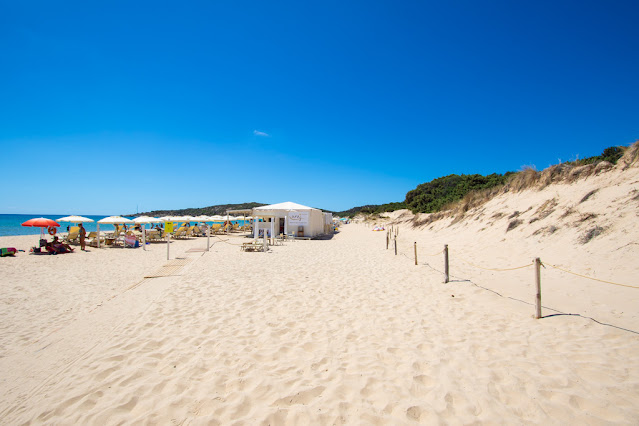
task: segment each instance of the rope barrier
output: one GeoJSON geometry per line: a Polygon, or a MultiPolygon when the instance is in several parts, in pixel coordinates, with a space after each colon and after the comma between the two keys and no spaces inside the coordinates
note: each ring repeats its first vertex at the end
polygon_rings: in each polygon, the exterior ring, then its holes
{"type": "Polygon", "coordinates": [[[237,246],[241,246],[241,244],[237,244],[229,243],[227,238],[227,240],[220,239],[222,238],[218,237],[220,236],[214,235],[214,237],[218,238],[220,241],[230,245],[237,246]]]}
{"type": "Polygon", "coordinates": [[[440,250],[440,251],[434,254],[425,254],[425,256],[430,257],[431,257],[439,255],[443,253],[443,250],[440,250]]]}
{"type": "MultiPolygon", "coordinates": [[[[580,274],[567,270],[546,262],[542,262],[540,266],[549,266],[555,269],[557,269],[563,272],[587,279],[623,287],[639,289],[639,286],[625,284],[604,280],[580,274]]],[[[476,268],[489,271],[505,272],[527,268],[533,266],[533,263],[511,268],[487,268],[474,264],[459,256],[455,256],[455,259],[458,259],[467,264],[476,268]]],[[[434,254],[423,254],[423,256],[433,257],[441,254],[444,251],[440,251],[434,254]]],[[[407,258],[411,258],[407,255],[399,252],[407,258]]],[[[423,264],[433,268],[427,263],[421,263],[423,264]]]]}
{"type": "MultiPolygon", "coordinates": [[[[559,267],[555,265],[539,261],[539,265],[544,267],[548,266],[566,273],[587,279],[605,283],[618,286],[639,289],[639,286],[624,284],[600,279],[576,273],[559,267]]],[[[548,316],[565,315],[578,316],[582,318],[589,319],[599,324],[638,334],[639,331],[632,330],[615,325],[602,322],[594,318],[579,314],[571,313],[565,313],[556,309],[550,308],[546,306],[541,306],[545,309],[557,312],[548,316]]],[[[535,260],[530,264],[520,266],[511,268],[486,268],[472,263],[458,256],[454,257],[476,268],[491,271],[512,271],[527,268],[535,265],[535,260]]],[[[450,278],[453,278],[469,282],[475,286],[491,292],[499,296],[531,305],[533,304],[511,296],[505,296],[491,289],[478,284],[469,279],[456,277],[450,274],[450,278]]],[[[426,266],[436,272],[444,274],[446,273],[434,267],[427,262],[419,262],[420,265],[426,266]]],[[[424,255],[427,256],[436,256],[446,251],[444,250],[432,255],[424,255]]],[[[411,258],[404,253],[398,253],[409,259],[411,258]]]]}
{"type": "Polygon", "coordinates": [[[580,277],[609,284],[626,287],[639,289],[639,286],[636,286],[618,283],[613,282],[600,279],[583,275],[567,270],[561,268],[557,266],[547,263],[543,262],[542,265],[546,265],[564,272],[580,277]]]}
{"type": "Polygon", "coordinates": [[[485,270],[492,271],[509,271],[521,269],[526,268],[533,266],[533,263],[521,266],[510,268],[487,268],[477,265],[474,264],[458,256],[455,258],[461,260],[464,262],[474,267],[485,270]]]}

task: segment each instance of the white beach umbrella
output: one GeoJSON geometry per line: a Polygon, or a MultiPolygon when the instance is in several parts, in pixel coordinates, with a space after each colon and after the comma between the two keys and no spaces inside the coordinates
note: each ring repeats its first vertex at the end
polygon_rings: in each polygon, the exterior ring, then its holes
{"type": "Polygon", "coordinates": [[[134,223],[133,220],[129,219],[119,216],[109,216],[111,217],[106,217],[98,221],[99,224],[129,224],[134,223]]]}
{"type": "Polygon", "coordinates": [[[97,221],[97,247],[100,248],[100,224],[130,224],[134,222],[130,219],[119,216],[109,216],[111,217],[106,217],[97,221]]]}
{"type": "Polygon", "coordinates": [[[94,222],[94,220],[86,217],[80,216],[69,216],[57,219],[57,222],[61,222],[80,223],[85,223],[94,222]]]}
{"type": "Polygon", "coordinates": [[[146,250],[146,224],[155,223],[159,222],[158,218],[145,216],[141,216],[133,219],[133,222],[137,224],[142,224],[142,234],[143,250],[147,251],[146,250]]]}
{"type": "Polygon", "coordinates": [[[145,224],[156,223],[161,222],[161,220],[157,218],[153,217],[144,216],[140,216],[133,219],[133,222],[139,224],[145,224]]]}
{"type": "Polygon", "coordinates": [[[192,219],[189,218],[191,217],[185,216],[169,216],[167,220],[165,221],[172,222],[186,222],[192,219]]]}
{"type": "Polygon", "coordinates": [[[57,219],[57,222],[59,222],[76,223],[74,224],[83,223],[94,222],[94,220],[86,217],[73,215],[71,216],[64,217],[57,219]]]}
{"type": "MultiPolygon", "coordinates": [[[[202,222],[212,222],[216,221],[212,217],[204,215],[200,215],[193,218],[195,221],[202,222]]],[[[207,251],[209,251],[210,247],[210,232],[211,228],[208,224],[206,227],[207,245],[207,251]]]]}

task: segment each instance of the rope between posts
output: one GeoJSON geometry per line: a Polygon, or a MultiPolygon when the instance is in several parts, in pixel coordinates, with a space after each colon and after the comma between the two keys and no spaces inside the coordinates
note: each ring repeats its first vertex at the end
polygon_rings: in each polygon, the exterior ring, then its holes
{"type": "Polygon", "coordinates": [[[542,262],[542,265],[546,265],[559,270],[573,275],[592,280],[610,284],[620,286],[632,288],[639,289],[639,286],[634,286],[625,284],[617,283],[600,279],[583,275],[567,270],[563,269],[559,267],[548,263],[542,262]]]}
{"type": "Polygon", "coordinates": [[[218,238],[220,241],[230,245],[236,246],[240,246],[243,244],[237,244],[229,243],[228,240],[224,240],[219,237],[220,236],[214,235],[214,237],[218,238]]]}
{"type": "MultiPolygon", "coordinates": [[[[639,286],[624,284],[600,279],[576,273],[545,262],[541,262],[540,264],[545,267],[546,265],[564,272],[570,274],[583,278],[591,280],[605,283],[613,285],[631,288],[639,289],[639,286]]],[[[477,265],[470,262],[461,257],[457,256],[455,258],[460,260],[465,263],[476,268],[484,270],[491,271],[503,272],[517,270],[526,268],[530,267],[534,265],[534,263],[529,264],[511,268],[488,268],[477,265]]],[[[443,250],[434,254],[426,254],[423,256],[429,256],[431,257],[439,255],[444,252],[443,250]]],[[[405,253],[399,253],[408,258],[409,258],[405,253]]],[[[426,263],[425,264],[433,268],[426,263]]]]}
{"type": "Polygon", "coordinates": [[[485,270],[492,271],[509,271],[521,269],[526,268],[533,266],[533,263],[521,266],[510,268],[486,268],[472,263],[467,261],[464,259],[458,256],[454,258],[461,260],[466,263],[474,267],[485,270]]]}

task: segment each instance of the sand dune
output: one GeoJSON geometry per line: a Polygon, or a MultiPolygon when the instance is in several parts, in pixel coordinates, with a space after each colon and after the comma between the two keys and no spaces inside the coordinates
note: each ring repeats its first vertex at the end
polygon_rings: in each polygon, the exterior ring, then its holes
{"type": "MultiPolygon", "coordinates": [[[[1,382],[0,416],[2,424],[133,424],[406,424],[461,423],[636,424],[639,420],[639,335],[577,316],[559,315],[533,320],[532,268],[508,272],[485,271],[460,262],[461,256],[477,265],[509,267],[528,264],[533,257],[594,276],[633,284],[636,276],[636,201],[631,190],[639,181],[635,171],[611,172],[577,183],[498,197],[453,225],[450,218],[414,230],[408,223],[409,214],[397,212],[392,219],[399,228],[399,256],[385,248],[385,232],[372,232],[369,224],[347,224],[332,240],[294,242],[272,247],[270,253],[244,253],[238,249],[239,237],[217,242],[208,253],[188,251],[206,246],[205,239],[175,242],[171,252],[181,260],[172,277],[143,278],[167,263],[162,245],[153,245],[150,251],[113,249],[59,256],[20,256],[0,262],[2,281],[0,351],[1,382]],[[442,284],[442,244],[450,244],[452,283],[442,284]],[[532,221],[541,205],[549,199],[557,200],[552,213],[532,221]],[[578,241],[594,225],[606,230],[583,245],[578,241]],[[412,254],[415,240],[422,259],[415,267],[412,254]],[[595,186],[599,190],[584,202],[578,202],[595,186]],[[523,222],[506,233],[510,222],[518,218],[523,222]],[[553,233],[534,233],[551,225],[557,228],[553,233]],[[580,215],[590,213],[598,216],[579,222],[580,215]],[[569,207],[576,211],[562,217],[569,207]]],[[[543,272],[544,305],[561,311],[576,313],[631,330],[639,330],[636,312],[638,290],[591,282],[547,268],[543,272]]],[[[545,308],[544,315],[557,313],[545,308]]]]}

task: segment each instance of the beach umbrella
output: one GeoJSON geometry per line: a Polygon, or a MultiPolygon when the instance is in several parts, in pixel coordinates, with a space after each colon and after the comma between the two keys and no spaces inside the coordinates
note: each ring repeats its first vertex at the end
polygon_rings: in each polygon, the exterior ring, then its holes
{"type": "Polygon", "coordinates": [[[35,218],[28,220],[20,225],[27,227],[41,227],[40,235],[40,239],[42,239],[44,235],[44,228],[50,228],[50,227],[54,228],[61,226],[57,222],[51,219],[40,217],[42,218],[35,218]]]}
{"type": "Polygon", "coordinates": [[[98,221],[99,224],[129,224],[133,223],[133,220],[129,219],[119,216],[109,216],[111,217],[106,217],[98,221]]]}
{"type": "Polygon", "coordinates": [[[61,218],[57,219],[58,222],[82,223],[85,223],[94,222],[94,220],[86,217],[80,216],[68,216],[61,218]]]}
{"type": "Polygon", "coordinates": [[[166,218],[165,216],[165,221],[172,222],[183,222],[188,220],[189,219],[185,216],[167,216],[166,218]]]}
{"type": "Polygon", "coordinates": [[[146,232],[146,224],[155,223],[159,221],[157,218],[145,216],[140,216],[133,219],[133,222],[137,224],[142,224],[142,230],[143,248],[146,252],[146,240],[145,236],[146,232]]]}
{"type": "MultiPolygon", "coordinates": [[[[200,215],[193,218],[195,220],[199,222],[214,222],[214,220],[212,217],[204,215],[200,215]]],[[[208,225],[206,226],[207,246],[207,251],[209,251],[210,247],[210,226],[208,225]]]]}
{"type": "Polygon", "coordinates": [[[112,225],[121,224],[130,224],[134,222],[130,219],[119,216],[109,216],[111,217],[106,217],[97,221],[97,247],[100,248],[100,224],[114,224],[112,225]]]}
{"type": "Polygon", "coordinates": [[[55,221],[51,219],[40,217],[42,218],[34,218],[22,223],[22,226],[29,227],[57,227],[61,226],[55,221]]]}

